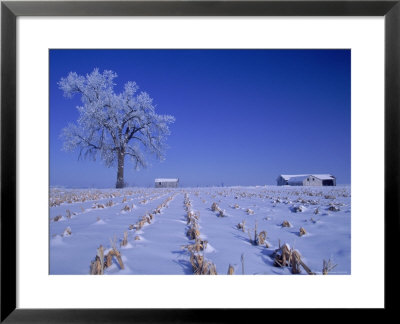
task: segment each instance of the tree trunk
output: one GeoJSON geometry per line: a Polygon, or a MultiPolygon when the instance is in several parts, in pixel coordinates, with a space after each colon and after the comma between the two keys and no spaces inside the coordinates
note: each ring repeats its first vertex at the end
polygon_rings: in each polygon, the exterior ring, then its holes
{"type": "Polygon", "coordinates": [[[125,186],[124,179],[124,160],[125,156],[124,152],[120,150],[117,154],[118,154],[118,164],[117,177],[116,188],[122,188],[125,186]]]}

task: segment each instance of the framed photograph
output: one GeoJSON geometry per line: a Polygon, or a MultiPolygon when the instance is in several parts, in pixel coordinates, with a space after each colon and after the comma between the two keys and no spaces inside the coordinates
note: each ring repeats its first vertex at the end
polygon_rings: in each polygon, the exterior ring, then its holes
{"type": "Polygon", "coordinates": [[[281,275],[325,273],[351,275],[351,212],[350,161],[351,49],[96,49],[49,49],[50,106],[49,123],[50,214],[49,275],[77,275],[97,274],[120,275],[179,275],[206,274],[281,275]],[[135,75],[142,84],[127,80],[119,94],[117,81],[135,75]],[[302,130],[300,144],[295,126],[298,122],[313,125],[302,130]],[[303,164],[317,172],[302,174],[303,164]],[[281,170],[297,171],[301,174],[278,174],[281,170]],[[212,118],[217,125],[205,132],[212,118]],[[278,133],[280,140],[264,142],[278,133]],[[334,149],[319,149],[328,142],[334,149]],[[157,104],[150,93],[159,94],[157,104]],[[321,80],[327,79],[327,86],[321,86],[321,80]],[[321,173],[328,168],[334,174],[321,173]],[[327,255],[325,265],[320,255],[327,255]],[[195,121],[197,127],[186,128],[195,121]],[[332,122],[325,122],[328,113],[332,122]],[[234,139],[234,146],[226,145],[234,139]],[[93,68],[89,73],[79,74],[93,68]],[[78,71],[69,71],[74,66],[78,71]]]}
{"type": "Polygon", "coordinates": [[[394,301],[389,297],[398,281],[391,266],[393,239],[398,234],[399,92],[399,27],[400,4],[396,1],[127,1],[123,2],[3,1],[1,7],[1,160],[1,322],[117,322],[226,321],[242,311],[262,313],[271,309],[333,309],[356,308],[391,309],[394,301]]]}

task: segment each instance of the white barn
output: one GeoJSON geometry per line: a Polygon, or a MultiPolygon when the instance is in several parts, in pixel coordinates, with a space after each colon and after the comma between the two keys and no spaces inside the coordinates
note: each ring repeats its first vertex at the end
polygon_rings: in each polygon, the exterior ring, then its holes
{"type": "Polygon", "coordinates": [[[177,178],[157,178],[159,179],[155,179],[155,188],[177,188],[179,183],[179,179],[177,178]]]}
{"type": "Polygon", "coordinates": [[[277,179],[277,185],[280,186],[284,185],[299,186],[336,186],[336,179],[333,175],[327,174],[300,174],[298,175],[280,175],[277,179]]]}

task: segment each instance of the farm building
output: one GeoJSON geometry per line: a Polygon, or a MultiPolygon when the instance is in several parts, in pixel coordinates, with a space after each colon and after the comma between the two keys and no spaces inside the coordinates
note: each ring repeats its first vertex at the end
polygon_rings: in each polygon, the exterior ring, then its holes
{"type": "Polygon", "coordinates": [[[158,178],[160,179],[155,179],[155,188],[176,188],[178,187],[179,179],[175,178],[171,179],[163,178],[158,178]]]}
{"type": "Polygon", "coordinates": [[[299,186],[336,186],[336,178],[329,174],[302,174],[298,175],[280,175],[277,179],[277,185],[280,186],[284,185],[299,186]]]}

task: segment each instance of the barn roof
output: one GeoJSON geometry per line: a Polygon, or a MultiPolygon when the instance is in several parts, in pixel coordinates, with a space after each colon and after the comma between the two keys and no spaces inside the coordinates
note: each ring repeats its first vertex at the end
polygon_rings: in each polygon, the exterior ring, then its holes
{"type": "Polygon", "coordinates": [[[334,179],[335,177],[329,174],[306,174],[288,175],[282,175],[284,174],[280,175],[284,180],[299,181],[309,176],[313,176],[321,180],[327,180],[334,179]]]}
{"type": "Polygon", "coordinates": [[[309,174],[305,174],[289,175],[282,175],[284,174],[280,175],[284,180],[288,180],[295,177],[305,177],[309,176],[309,174]]]}
{"type": "Polygon", "coordinates": [[[335,177],[329,174],[313,174],[311,175],[321,180],[330,180],[335,178],[335,177]]]}
{"type": "Polygon", "coordinates": [[[155,179],[155,182],[178,182],[178,179],[176,178],[159,178],[155,179]]]}

